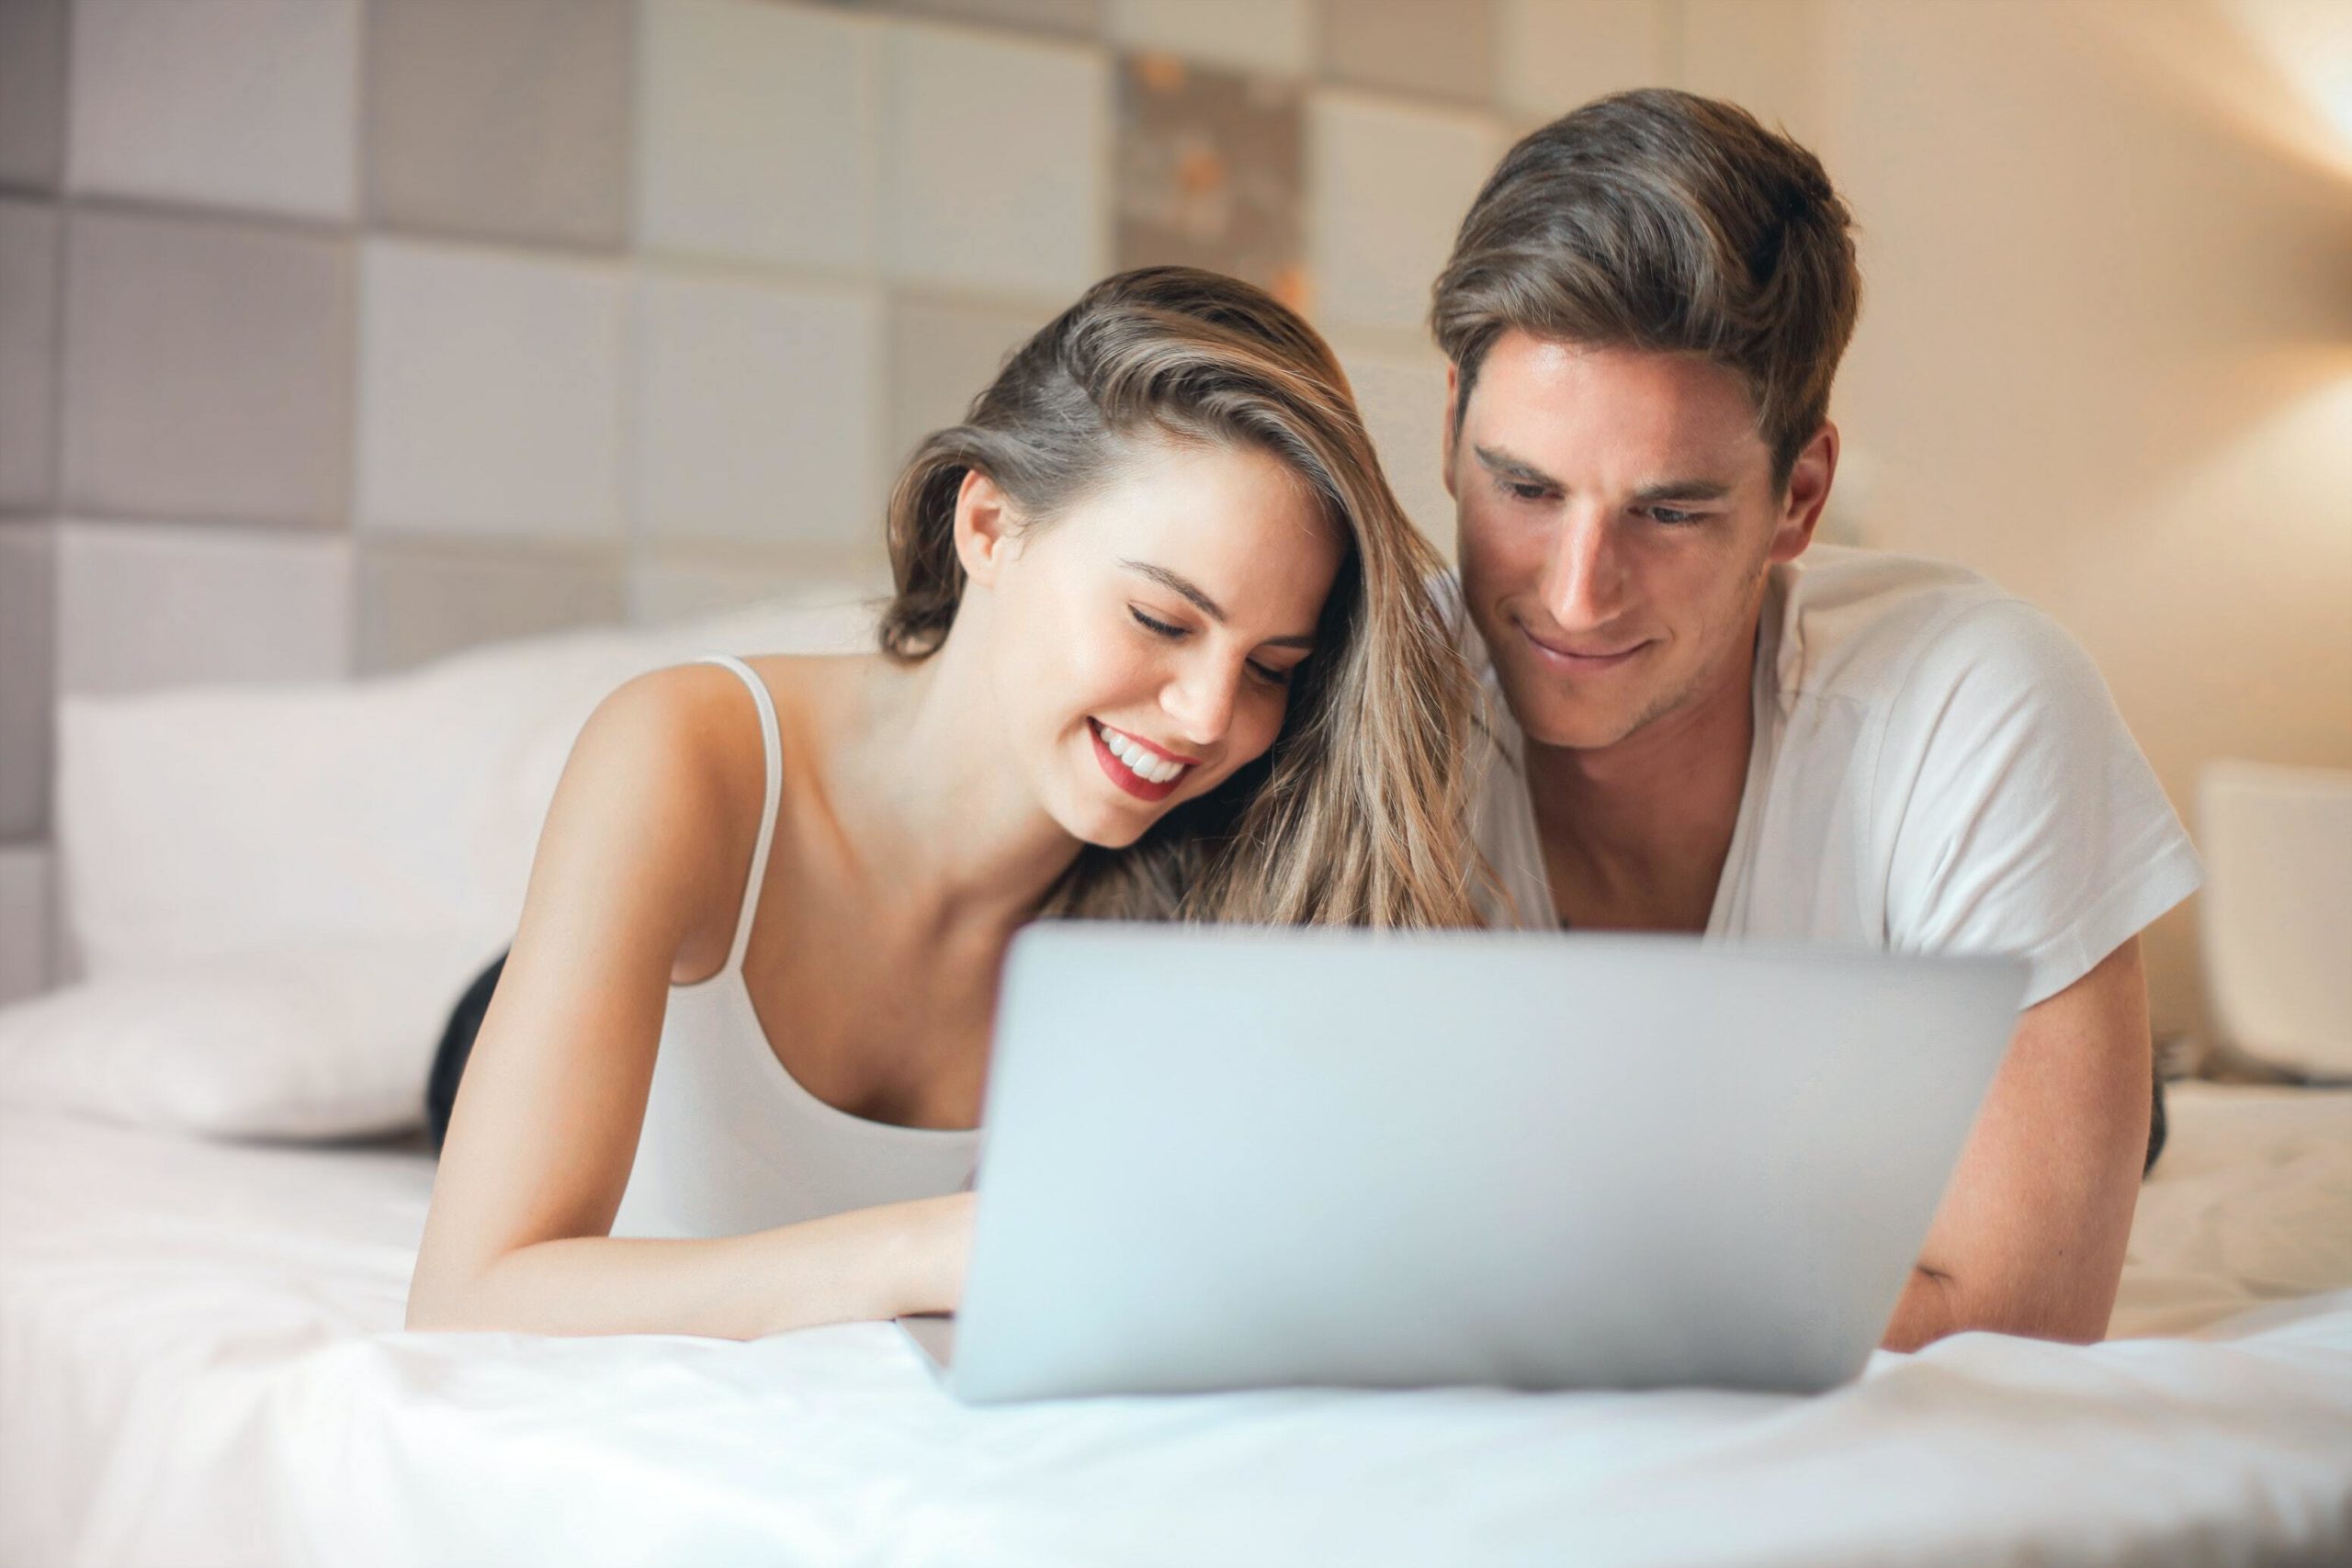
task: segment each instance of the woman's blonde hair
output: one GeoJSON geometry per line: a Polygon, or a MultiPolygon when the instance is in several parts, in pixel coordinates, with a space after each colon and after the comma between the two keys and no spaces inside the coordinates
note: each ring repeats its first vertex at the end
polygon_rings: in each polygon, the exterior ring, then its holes
{"type": "Polygon", "coordinates": [[[1253,285],[1198,269],[1154,266],[1107,277],[1018,349],[957,425],[931,434],[914,452],[889,499],[888,540],[897,590],[879,627],[884,651],[908,662],[936,652],[956,615],[966,581],[953,536],[956,499],[967,470],[979,470],[1005,492],[1030,526],[1045,524],[1105,484],[1144,441],[1244,446],[1268,453],[1298,477],[1346,548],[1309,657],[1293,678],[1283,726],[1269,750],[1205,795],[1173,808],[1128,850],[1085,849],[1046,904],[1049,915],[1392,927],[1476,925],[1469,891],[1476,857],[1466,834],[1464,759],[1475,692],[1472,677],[1427,586],[1442,565],[1391,494],[1331,350],[1298,315],[1253,285]]]}

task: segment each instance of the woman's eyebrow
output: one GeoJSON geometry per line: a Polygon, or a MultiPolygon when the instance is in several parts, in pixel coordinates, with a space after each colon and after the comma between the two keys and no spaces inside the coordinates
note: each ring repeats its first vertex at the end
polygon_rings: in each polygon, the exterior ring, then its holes
{"type": "Polygon", "coordinates": [[[1227,618],[1225,610],[1203,590],[1184,577],[1164,567],[1124,558],[1119,564],[1157,582],[1184,598],[1218,624],[1225,624],[1227,618]]]}
{"type": "MultiPolygon", "coordinates": [[[[1131,559],[1121,559],[1119,565],[1143,576],[1179,594],[1219,625],[1226,625],[1228,617],[1223,607],[1190,580],[1169,569],[1153,564],[1131,559]]],[[[1267,645],[1312,650],[1314,639],[1310,635],[1297,635],[1263,639],[1267,645]]]]}

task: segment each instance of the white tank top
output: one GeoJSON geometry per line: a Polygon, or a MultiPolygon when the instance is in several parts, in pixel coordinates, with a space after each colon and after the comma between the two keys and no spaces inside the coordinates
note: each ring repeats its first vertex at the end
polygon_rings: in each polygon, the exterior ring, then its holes
{"type": "Polygon", "coordinates": [[[671,987],[635,1164],[610,1233],[615,1235],[677,1237],[741,1235],[865,1207],[955,1192],[968,1184],[978,1161],[979,1131],[914,1128],[865,1119],[828,1104],[799,1084],[784,1066],[764,1034],[741,972],[778,813],[782,770],[781,740],[775,710],[763,681],[739,659],[714,655],[698,660],[732,669],[751,689],[763,727],[766,785],[761,825],[729,953],[723,969],[702,981],[671,987]]]}

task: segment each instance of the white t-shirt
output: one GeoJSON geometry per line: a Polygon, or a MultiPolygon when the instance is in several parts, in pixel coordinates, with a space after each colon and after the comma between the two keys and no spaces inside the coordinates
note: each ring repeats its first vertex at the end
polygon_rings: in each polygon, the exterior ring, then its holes
{"type": "MultiPolygon", "coordinates": [[[[1758,630],[1752,750],[1736,829],[1705,931],[1710,940],[1781,940],[1911,953],[2004,953],[2029,961],[2028,1007],[2060,992],[2199,886],[2202,873],[2188,837],[2086,654],[2046,615],[1963,568],[1876,551],[1816,545],[1797,561],[1771,568],[1758,630]]],[[[1490,896],[1482,902],[1491,924],[1552,924],[1555,908],[1521,761],[1523,736],[1507,708],[1481,641],[1462,615],[1464,644],[1484,681],[1488,734],[1475,814],[1477,840],[1518,909],[1490,896]]],[[[1459,589],[1448,580],[1448,606],[1459,615],[1459,589]]]]}

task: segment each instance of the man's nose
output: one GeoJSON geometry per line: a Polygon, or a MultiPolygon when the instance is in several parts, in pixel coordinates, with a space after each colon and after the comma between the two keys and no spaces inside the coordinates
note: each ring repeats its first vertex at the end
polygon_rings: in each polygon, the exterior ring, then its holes
{"type": "Polygon", "coordinates": [[[1566,513],[1551,547],[1541,588],[1543,604],[1560,626],[1569,630],[1589,629],[1611,620],[1623,604],[1626,569],[1613,517],[1597,508],[1576,507],[1566,513]]]}

